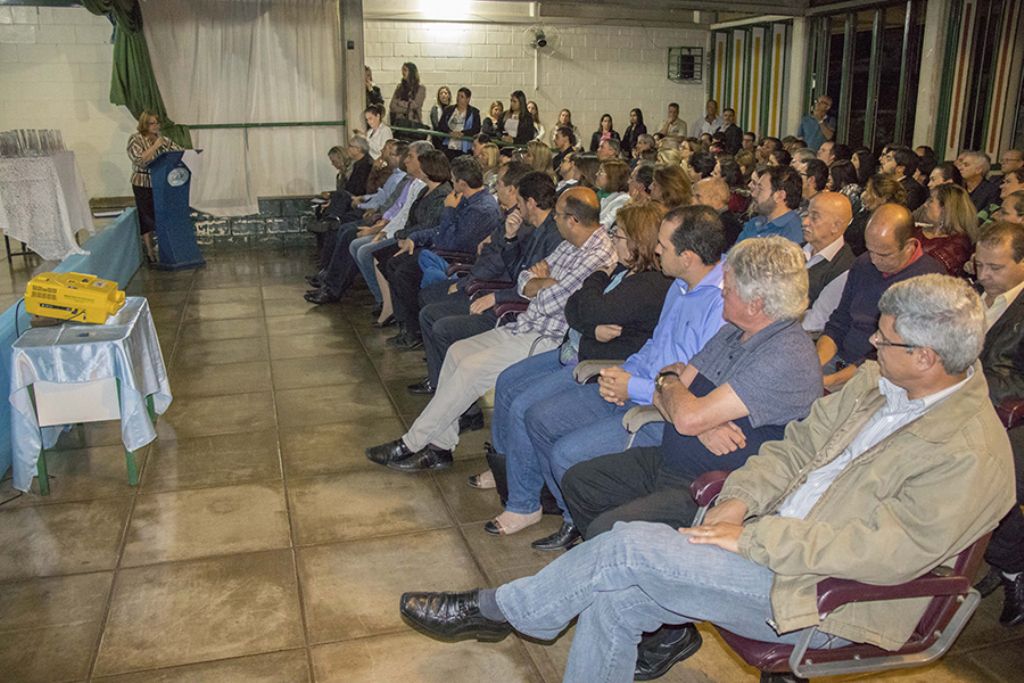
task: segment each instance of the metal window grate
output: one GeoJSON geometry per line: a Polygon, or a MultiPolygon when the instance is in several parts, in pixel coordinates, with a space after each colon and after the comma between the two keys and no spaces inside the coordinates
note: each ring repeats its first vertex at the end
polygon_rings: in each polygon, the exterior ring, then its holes
{"type": "Polygon", "coordinates": [[[674,82],[680,83],[701,82],[703,77],[704,51],[703,47],[676,47],[668,49],[667,78],[674,82]]]}

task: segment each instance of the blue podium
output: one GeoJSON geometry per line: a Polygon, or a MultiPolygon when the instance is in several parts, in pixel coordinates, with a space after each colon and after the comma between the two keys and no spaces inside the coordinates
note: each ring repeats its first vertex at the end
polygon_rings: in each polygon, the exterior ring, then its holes
{"type": "Polygon", "coordinates": [[[182,160],[184,151],[170,151],[157,156],[149,165],[153,192],[159,260],[154,266],[159,269],[174,270],[194,268],[204,265],[205,261],[196,242],[195,231],[189,206],[191,171],[182,160]]]}

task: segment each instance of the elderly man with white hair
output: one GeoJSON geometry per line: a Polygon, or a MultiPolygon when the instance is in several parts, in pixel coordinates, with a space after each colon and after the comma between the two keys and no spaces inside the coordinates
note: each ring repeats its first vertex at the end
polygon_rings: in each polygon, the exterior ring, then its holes
{"type": "MultiPolygon", "coordinates": [[[[999,185],[987,179],[991,166],[991,161],[986,153],[978,151],[963,151],[956,160],[955,165],[960,171],[972,202],[979,213],[987,210],[994,205],[1000,205],[1000,190],[999,185]]],[[[994,209],[988,213],[994,213],[994,209]]]]}
{"type": "Polygon", "coordinates": [[[977,359],[985,337],[985,315],[980,299],[965,282],[932,273],[895,284],[881,297],[879,328],[872,336],[879,360],[866,363],[842,390],[817,401],[807,419],[790,424],[783,440],[771,441],[727,478],[717,504],[699,526],[679,529],[665,523],[625,522],[554,561],[538,573],[492,589],[455,593],[407,593],[401,597],[400,612],[417,627],[434,636],[497,639],[513,631],[544,640],[554,639],[578,616],[565,681],[633,681],[639,652],[641,663],[649,651],[649,632],[664,624],[684,624],[693,635],[658,653],[658,676],[700,644],[692,623],[706,620],[748,639],[792,644],[812,627],[811,648],[862,642],[895,651],[907,641],[928,605],[927,599],[852,603],[821,618],[816,603],[816,586],[825,576],[881,585],[901,584],[947,562],[991,529],[1014,503],[1013,466],[1007,437],[989,400],[986,380],[977,359]]]}

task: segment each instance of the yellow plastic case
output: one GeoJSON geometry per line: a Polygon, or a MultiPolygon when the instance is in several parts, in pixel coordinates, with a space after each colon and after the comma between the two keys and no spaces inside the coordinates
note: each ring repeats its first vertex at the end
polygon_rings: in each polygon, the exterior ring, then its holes
{"type": "Polygon", "coordinates": [[[117,288],[116,282],[101,279],[91,274],[46,272],[33,277],[26,286],[25,301],[26,311],[33,315],[71,321],[100,324],[105,323],[109,316],[118,312],[125,304],[125,293],[117,288]]]}

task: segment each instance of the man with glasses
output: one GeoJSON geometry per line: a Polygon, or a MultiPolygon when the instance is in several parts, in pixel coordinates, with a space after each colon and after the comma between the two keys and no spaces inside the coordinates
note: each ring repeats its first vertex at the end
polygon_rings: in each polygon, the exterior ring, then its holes
{"type": "Polygon", "coordinates": [[[914,223],[912,215],[906,207],[895,204],[885,204],[874,211],[865,231],[866,253],[859,256],[850,269],[840,302],[830,318],[817,342],[819,360],[823,368],[826,390],[835,391],[853,376],[858,368],[873,352],[869,338],[876,328],[878,319],[878,302],[884,292],[895,283],[926,273],[946,273],[945,268],[937,261],[923,252],[920,242],[913,237],[914,223]]]}
{"type": "Polygon", "coordinates": [[[797,136],[805,141],[808,148],[816,152],[825,141],[834,139],[836,128],[836,119],[828,113],[832,106],[833,102],[831,97],[827,95],[821,95],[816,101],[810,113],[801,120],[797,136]]]}
{"type": "Polygon", "coordinates": [[[800,245],[803,241],[800,214],[795,210],[799,208],[802,192],[802,184],[800,174],[790,166],[775,166],[767,169],[752,185],[751,197],[753,210],[756,215],[745,224],[737,241],[741,241],[753,237],[764,237],[772,235],[780,235],[800,245]]]}
{"type": "Polygon", "coordinates": [[[870,336],[877,345],[878,363],[868,363],[840,393],[817,400],[807,418],[789,425],[783,439],[766,442],[755,456],[729,475],[716,504],[700,525],[635,522],[622,523],[562,556],[537,573],[495,588],[456,593],[405,593],[399,609],[407,621],[433,637],[499,639],[514,631],[541,640],[554,640],[578,616],[564,679],[568,681],[627,681],[639,674],[649,681],[700,648],[694,622],[708,621],[747,639],[793,645],[812,627],[811,648],[835,648],[852,641],[895,651],[907,642],[928,606],[927,599],[852,603],[821,618],[816,605],[816,586],[827,576],[879,585],[895,585],[952,562],[958,553],[992,529],[1013,503],[1012,459],[995,412],[986,400],[987,386],[977,358],[984,339],[984,314],[978,297],[965,282],[941,275],[928,275],[895,284],[880,299],[881,318],[870,336]],[[665,629],[647,636],[663,623],[681,625],[693,635],[654,650],[665,629]]]}

